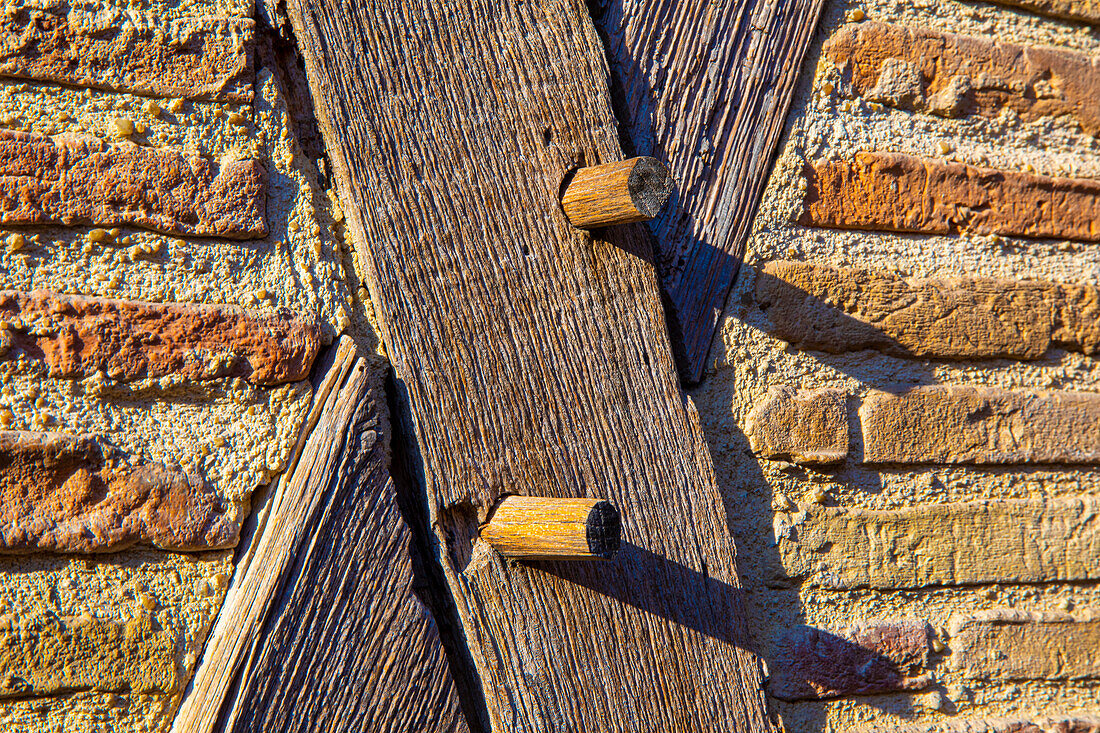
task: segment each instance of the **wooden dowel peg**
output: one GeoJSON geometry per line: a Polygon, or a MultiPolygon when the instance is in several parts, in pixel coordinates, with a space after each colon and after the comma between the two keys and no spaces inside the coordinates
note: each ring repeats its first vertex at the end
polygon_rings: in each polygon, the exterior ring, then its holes
{"type": "Polygon", "coordinates": [[[621,517],[617,508],[608,501],[592,499],[552,498],[521,496],[510,496],[500,502],[487,524],[481,529],[480,536],[505,557],[520,559],[610,559],[619,551],[621,532],[621,517]]]}
{"type": "Polygon", "coordinates": [[[629,160],[578,169],[568,182],[562,197],[562,206],[567,217],[576,228],[588,229],[649,220],[656,216],[671,194],[673,184],[669,171],[663,163],[652,157],[638,157],[629,160]]]}

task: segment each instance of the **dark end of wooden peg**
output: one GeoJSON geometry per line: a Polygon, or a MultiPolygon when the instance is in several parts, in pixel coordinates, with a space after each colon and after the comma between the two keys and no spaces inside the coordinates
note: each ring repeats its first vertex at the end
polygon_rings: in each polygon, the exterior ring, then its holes
{"type": "Polygon", "coordinates": [[[655,158],[649,157],[641,157],[631,170],[627,185],[632,201],[638,212],[648,218],[654,218],[666,203],[672,193],[672,178],[666,166],[655,158]]]}
{"type": "Polygon", "coordinates": [[[619,552],[621,541],[621,515],[618,509],[608,501],[602,501],[593,506],[589,513],[586,522],[586,536],[590,553],[595,556],[605,559],[611,559],[619,552]]]}

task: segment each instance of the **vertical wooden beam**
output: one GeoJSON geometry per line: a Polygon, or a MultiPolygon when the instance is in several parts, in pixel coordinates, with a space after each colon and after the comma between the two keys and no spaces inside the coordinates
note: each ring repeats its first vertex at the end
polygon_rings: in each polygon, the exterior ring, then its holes
{"type": "Polygon", "coordinates": [[[660,277],[671,304],[670,317],[684,378],[692,383],[701,379],[714,333],[738,268],[799,74],[822,9],[822,0],[593,0],[596,22],[608,49],[618,108],[635,155],[653,156],[668,163],[677,187],[671,201],[649,226],[657,238],[660,277]]]}
{"type": "Polygon", "coordinates": [[[316,384],[314,404],[295,457],[270,497],[245,558],[241,559],[197,673],[174,721],[173,733],[204,733],[234,731],[357,733],[362,731],[466,733],[467,728],[434,620],[412,591],[413,573],[409,530],[398,512],[386,446],[388,427],[378,370],[355,356],[355,348],[346,336],[338,344],[316,384]]]}
{"type": "Polygon", "coordinates": [[[494,731],[768,731],[758,658],[749,651],[729,530],[697,414],[680,390],[667,338],[656,277],[634,229],[621,229],[600,240],[570,226],[557,200],[567,170],[622,159],[606,86],[607,66],[583,2],[564,0],[506,3],[489,0],[291,0],[289,6],[347,218],[396,374],[407,389],[439,552],[481,679],[494,731]],[[608,498],[628,517],[621,553],[612,562],[513,564],[478,538],[478,521],[506,494],[608,498]]]}

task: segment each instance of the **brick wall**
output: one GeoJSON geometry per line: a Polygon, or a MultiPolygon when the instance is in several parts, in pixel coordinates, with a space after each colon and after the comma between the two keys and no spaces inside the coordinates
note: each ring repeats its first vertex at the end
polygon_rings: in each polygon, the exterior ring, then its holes
{"type": "Polygon", "coordinates": [[[339,238],[340,216],[324,192],[315,163],[297,142],[291,82],[253,20],[253,3],[228,0],[107,0],[99,4],[15,2],[0,13],[0,729],[7,731],[167,731],[232,575],[232,554],[255,493],[283,468],[310,402],[309,368],[322,345],[347,328],[366,351],[377,348],[356,293],[357,277],[339,238]]]}
{"type": "Polygon", "coordinates": [[[1100,211],[1096,207],[1100,169],[1100,39],[1096,3],[876,2],[830,4],[788,122],[787,134],[754,226],[750,249],[711,354],[712,370],[693,397],[702,412],[740,551],[754,637],[768,666],[770,703],[788,731],[1094,731],[1100,729],[1100,585],[1100,287],[1100,211]]]}

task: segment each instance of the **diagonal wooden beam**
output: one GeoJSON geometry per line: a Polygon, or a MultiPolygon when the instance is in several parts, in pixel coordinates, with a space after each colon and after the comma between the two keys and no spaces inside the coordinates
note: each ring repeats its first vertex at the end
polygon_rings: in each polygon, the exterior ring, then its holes
{"type": "Polygon", "coordinates": [[[468,730],[435,623],[414,592],[410,529],[399,514],[389,468],[385,411],[379,370],[356,356],[351,340],[344,336],[318,371],[314,403],[294,456],[263,509],[251,542],[239,563],[198,670],[174,720],[173,733],[211,733],[215,731],[350,731],[464,733],[468,730]]]}
{"type": "Polygon", "coordinates": [[[711,341],[738,269],[803,61],[821,13],[821,0],[592,0],[596,22],[608,49],[618,113],[636,155],[654,156],[668,164],[678,188],[668,206],[650,225],[658,244],[658,262],[662,286],[670,300],[670,321],[684,379],[695,383],[702,378],[711,341]]]}
{"type": "Polygon", "coordinates": [[[600,240],[571,227],[559,206],[559,188],[570,169],[622,159],[608,93],[603,52],[583,2],[566,0],[508,3],[486,0],[294,0],[288,4],[349,225],[396,375],[404,383],[422,464],[433,531],[496,731],[768,731],[759,661],[747,646],[733,546],[697,414],[680,390],[664,323],[657,281],[638,229],[621,229],[600,240]],[[605,498],[623,510],[623,549],[615,560],[601,563],[507,562],[478,537],[479,523],[505,494],[605,498]]]}

